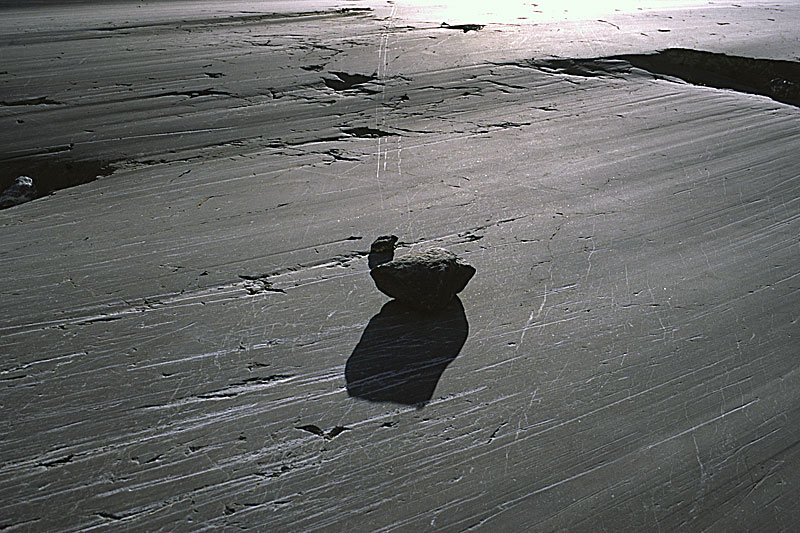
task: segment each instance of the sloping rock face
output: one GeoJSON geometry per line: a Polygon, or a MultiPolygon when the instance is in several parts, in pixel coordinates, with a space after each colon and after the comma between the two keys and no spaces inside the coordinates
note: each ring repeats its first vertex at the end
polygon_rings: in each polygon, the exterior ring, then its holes
{"type": "Polygon", "coordinates": [[[406,305],[424,312],[436,312],[445,308],[455,295],[463,290],[475,273],[475,268],[463,261],[454,253],[442,248],[435,247],[419,252],[412,252],[401,257],[377,266],[369,272],[380,291],[406,305]]]}

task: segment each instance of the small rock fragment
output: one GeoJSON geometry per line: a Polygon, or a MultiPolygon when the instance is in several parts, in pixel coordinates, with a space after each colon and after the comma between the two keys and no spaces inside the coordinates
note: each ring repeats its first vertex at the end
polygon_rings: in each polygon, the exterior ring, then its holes
{"type": "Polygon", "coordinates": [[[398,237],[394,235],[388,235],[390,236],[383,235],[385,236],[379,236],[371,245],[370,253],[378,253],[393,252],[396,244],[398,240],[398,237]]]}
{"type": "Polygon", "coordinates": [[[36,189],[32,178],[25,176],[19,176],[11,186],[4,190],[0,196],[0,208],[7,208],[33,200],[36,196],[36,189]]]}
{"type": "Polygon", "coordinates": [[[394,250],[399,237],[392,235],[383,235],[385,236],[380,236],[372,243],[368,259],[370,269],[374,268],[379,265],[388,262],[392,260],[394,256],[394,250]]]}
{"type": "Polygon", "coordinates": [[[475,268],[463,261],[454,253],[442,248],[434,247],[423,251],[413,252],[374,267],[370,273],[380,291],[406,305],[425,312],[435,312],[444,309],[456,294],[462,291],[475,273],[475,268]]]}

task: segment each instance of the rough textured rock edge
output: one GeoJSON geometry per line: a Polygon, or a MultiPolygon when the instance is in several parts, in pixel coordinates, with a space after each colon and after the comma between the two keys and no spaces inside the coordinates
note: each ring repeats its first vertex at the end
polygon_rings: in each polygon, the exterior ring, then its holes
{"type": "Polygon", "coordinates": [[[435,247],[419,252],[412,252],[404,256],[376,266],[369,272],[378,289],[385,294],[414,309],[428,313],[437,312],[445,308],[455,295],[463,290],[476,272],[475,268],[463,261],[454,253],[442,248],[435,247]]]}

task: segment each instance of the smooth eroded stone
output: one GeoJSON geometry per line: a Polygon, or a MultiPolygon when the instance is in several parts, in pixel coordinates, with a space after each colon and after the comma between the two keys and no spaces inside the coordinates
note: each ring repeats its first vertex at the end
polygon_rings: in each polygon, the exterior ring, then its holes
{"type": "Polygon", "coordinates": [[[463,290],[475,273],[475,268],[461,260],[457,255],[443,248],[431,248],[424,251],[410,253],[388,262],[378,265],[369,272],[380,291],[406,305],[427,312],[434,312],[445,308],[455,295],[463,290]]]}

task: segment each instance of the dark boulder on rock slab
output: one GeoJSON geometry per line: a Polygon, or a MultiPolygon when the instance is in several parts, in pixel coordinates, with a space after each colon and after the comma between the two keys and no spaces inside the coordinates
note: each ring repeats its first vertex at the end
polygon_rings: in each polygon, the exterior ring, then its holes
{"type": "Polygon", "coordinates": [[[380,291],[406,305],[424,312],[436,312],[444,309],[456,294],[462,291],[475,273],[475,268],[461,260],[457,255],[443,248],[434,247],[423,251],[413,252],[374,267],[370,273],[380,291]]]}

